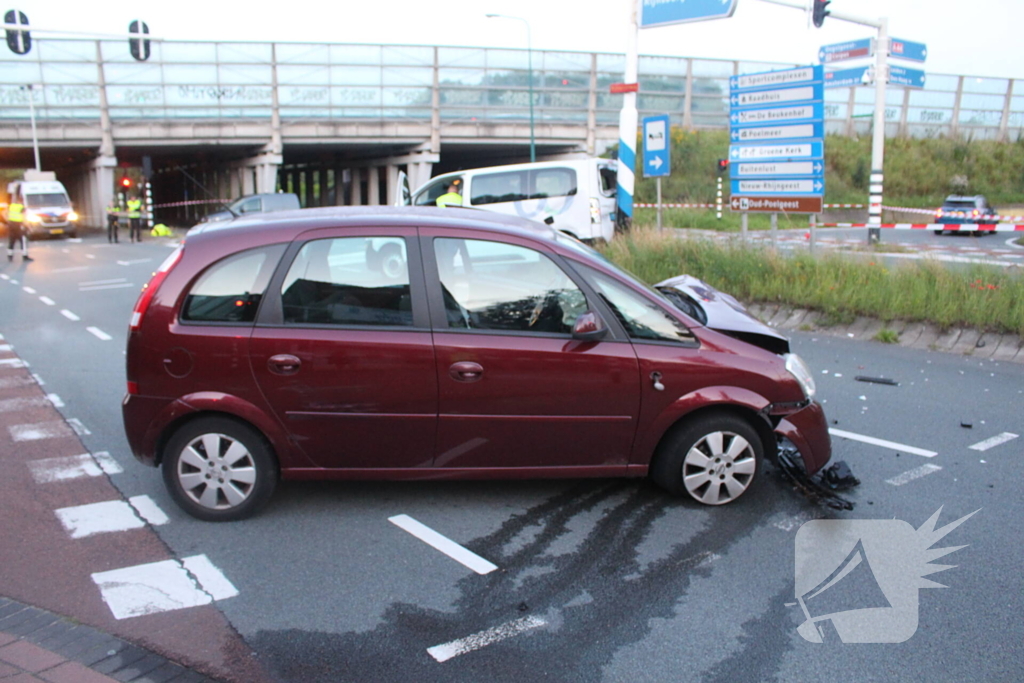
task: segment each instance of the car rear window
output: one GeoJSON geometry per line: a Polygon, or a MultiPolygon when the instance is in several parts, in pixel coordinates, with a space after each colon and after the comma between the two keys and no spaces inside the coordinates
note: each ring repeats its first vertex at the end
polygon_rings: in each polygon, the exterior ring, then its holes
{"type": "Polygon", "coordinates": [[[238,323],[251,323],[255,318],[258,306],[272,273],[284,250],[286,245],[273,245],[245,251],[222,260],[209,267],[194,284],[186,298],[181,315],[181,320],[195,322],[238,323]]]}
{"type": "Polygon", "coordinates": [[[969,211],[975,208],[975,203],[972,201],[948,201],[944,203],[943,208],[945,210],[963,211],[965,210],[969,211]]]}
{"type": "Polygon", "coordinates": [[[285,324],[305,324],[379,326],[413,326],[413,320],[406,240],[398,237],[345,237],[310,241],[302,247],[292,264],[282,286],[283,320],[285,324]]]}

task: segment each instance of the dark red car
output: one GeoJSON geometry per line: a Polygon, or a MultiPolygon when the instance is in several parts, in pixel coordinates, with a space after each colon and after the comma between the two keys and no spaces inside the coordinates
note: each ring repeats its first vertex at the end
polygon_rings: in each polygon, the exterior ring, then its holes
{"type": "Polygon", "coordinates": [[[651,477],[667,490],[716,506],[742,496],[760,472],[763,455],[774,457],[783,438],[797,448],[810,475],[829,461],[831,446],[823,411],[813,399],[813,378],[798,356],[772,352],[705,326],[673,306],[666,298],[577,241],[540,224],[466,209],[364,208],[291,211],[196,227],[160,268],[138,300],[131,321],[127,355],[128,392],[122,409],[131,450],[142,463],[160,467],[172,496],[190,515],[209,520],[240,519],[267,503],[278,480],[593,477],[651,477]]]}

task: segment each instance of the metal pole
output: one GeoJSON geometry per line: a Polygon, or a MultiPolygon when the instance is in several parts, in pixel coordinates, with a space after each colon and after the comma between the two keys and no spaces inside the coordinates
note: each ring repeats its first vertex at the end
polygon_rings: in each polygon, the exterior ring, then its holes
{"type": "Polygon", "coordinates": [[[662,179],[659,175],[656,179],[657,205],[657,228],[659,232],[661,231],[663,226],[662,217],[662,179]]]}
{"type": "Polygon", "coordinates": [[[887,60],[889,45],[887,18],[880,18],[876,47],[875,90],[875,105],[873,121],[872,156],[869,193],[868,244],[877,244],[880,240],[880,229],[883,199],[885,126],[886,92],[886,83],[888,79],[887,60]]]}
{"type": "Polygon", "coordinates": [[[532,63],[532,41],[530,23],[524,19],[527,28],[528,48],[528,64],[529,96],[530,100],[529,104],[530,128],[530,159],[531,163],[536,161],[535,138],[535,131],[534,126],[535,122],[534,111],[534,92],[533,83],[534,77],[532,63]]]}
{"type": "Polygon", "coordinates": [[[770,229],[771,245],[773,249],[777,248],[777,213],[770,213],[770,229]]]}
{"type": "Polygon", "coordinates": [[[812,255],[815,253],[816,245],[817,214],[810,214],[809,221],[809,232],[810,236],[809,241],[809,248],[812,255]]]}
{"type": "Polygon", "coordinates": [[[743,243],[746,244],[748,241],[748,212],[741,212],[741,234],[743,243]]]}
{"type": "Polygon", "coordinates": [[[30,112],[30,117],[33,146],[36,171],[41,171],[41,166],[37,132],[34,108],[34,99],[33,84],[25,86],[28,92],[28,96],[30,112]]]}
{"type": "Polygon", "coordinates": [[[716,214],[716,219],[721,221],[722,215],[723,189],[722,191],[723,181],[721,174],[717,178],[716,214]]]}

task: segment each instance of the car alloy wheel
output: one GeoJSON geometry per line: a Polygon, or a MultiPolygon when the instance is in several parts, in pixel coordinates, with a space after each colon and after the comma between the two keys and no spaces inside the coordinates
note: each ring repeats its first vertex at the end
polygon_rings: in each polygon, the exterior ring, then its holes
{"type": "Polygon", "coordinates": [[[213,417],[201,419],[186,425],[168,443],[163,470],[166,485],[178,504],[192,516],[209,521],[226,521],[244,518],[252,514],[268,500],[276,484],[276,468],[269,447],[259,434],[247,426],[226,418],[213,417]]]}

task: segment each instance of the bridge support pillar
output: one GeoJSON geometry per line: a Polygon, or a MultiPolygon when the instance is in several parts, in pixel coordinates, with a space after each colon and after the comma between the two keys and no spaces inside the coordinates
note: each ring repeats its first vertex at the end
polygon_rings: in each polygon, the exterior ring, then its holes
{"type": "MultiPolygon", "coordinates": [[[[280,153],[264,152],[257,156],[246,159],[242,162],[240,189],[242,195],[277,192],[278,171],[283,162],[283,157],[280,153]]],[[[235,182],[232,182],[232,191],[235,191],[235,182]]]]}
{"type": "Polygon", "coordinates": [[[79,226],[101,229],[105,224],[105,208],[115,194],[115,174],[118,166],[117,159],[112,156],[100,156],[71,169],[67,175],[62,174],[76,211],[80,216],[79,226]]]}

